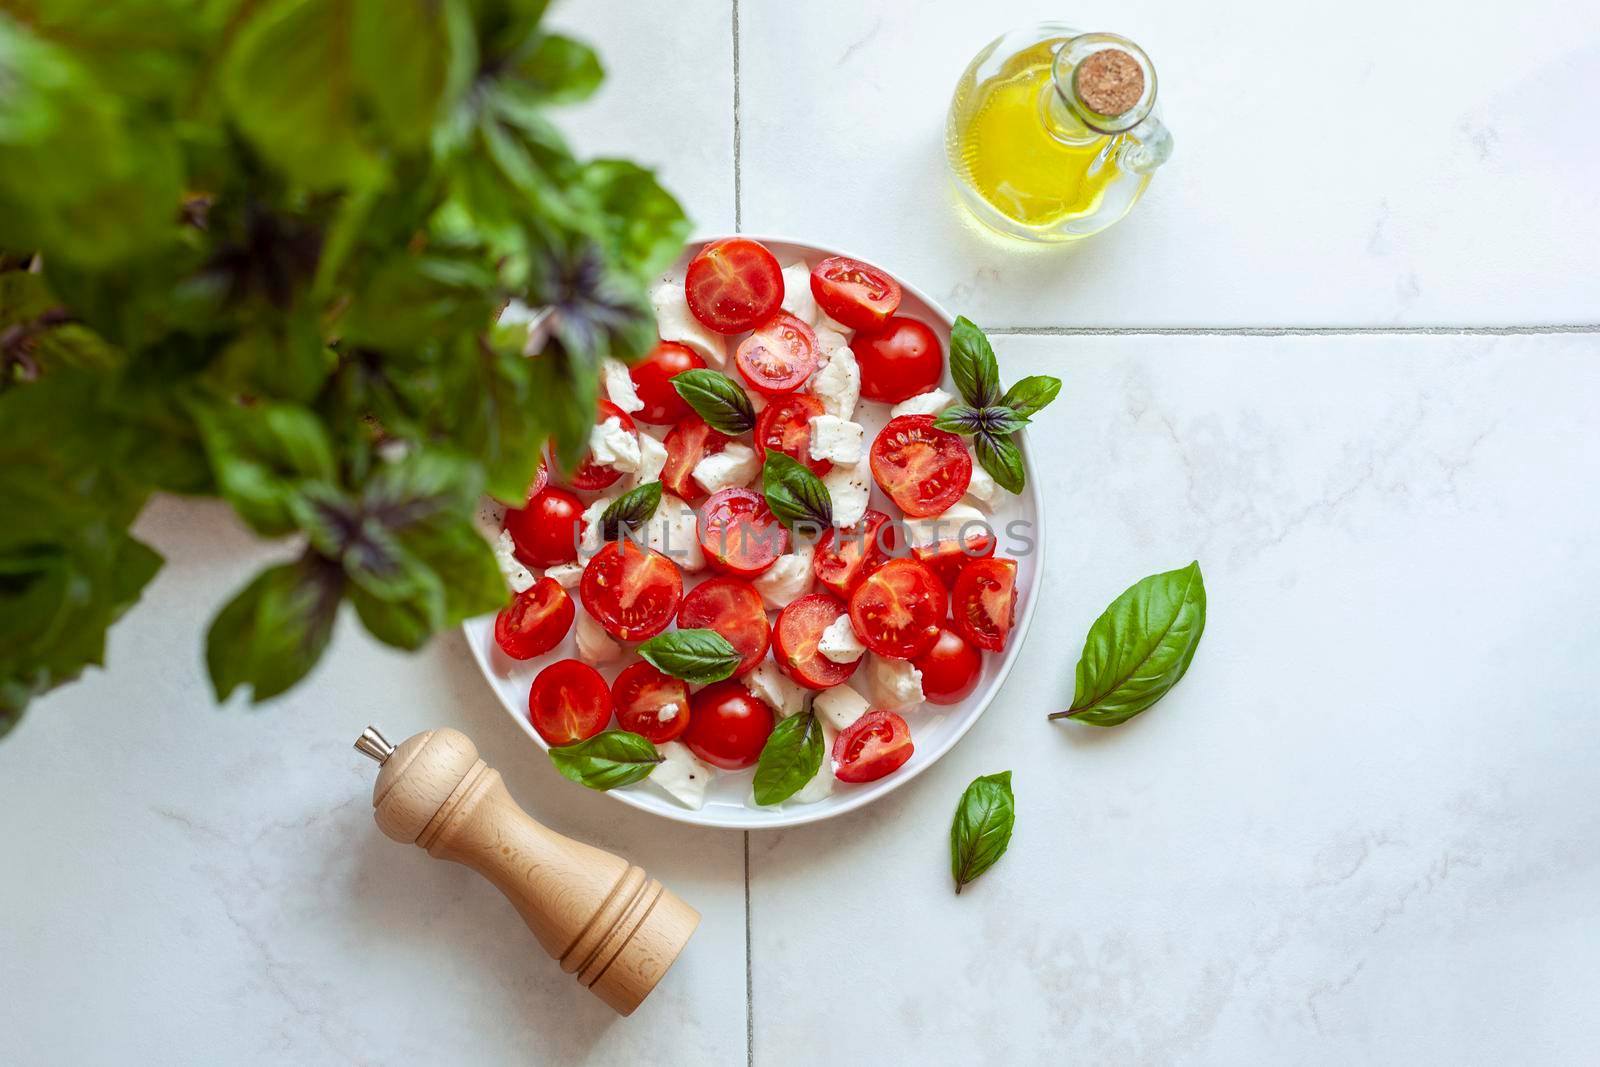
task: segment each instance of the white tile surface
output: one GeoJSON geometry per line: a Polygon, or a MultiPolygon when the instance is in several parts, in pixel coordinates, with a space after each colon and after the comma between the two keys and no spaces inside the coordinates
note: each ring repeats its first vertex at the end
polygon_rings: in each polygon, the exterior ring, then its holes
{"type": "Polygon", "coordinates": [[[1581,102],[1600,96],[1600,4],[1531,0],[1508,9],[1478,0],[1363,0],[1331,6],[1235,0],[1214,5],[1151,0],[1079,8],[1036,0],[892,2],[888,0],[814,0],[801,4],[745,1],[741,6],[743,217],[747,231],[798,235],[857,251],[910,278],[953,311],[990,325],[1242,325],[1535,324],[1600,322],[1600,215],[1592,209],[1600,156],[1581,102]],[[1177,143],[1174,157],[1123,224],[1076,249],[1019,250],[970,221],[949,192],[942,146],[945,109],[960,72],[979,49],[1006,29],[1048,20],[1123,32],[1147,48],[1160,73],[1162,106],[1177,143]]]}
{"type": "Polygon", "coordinates": [[[999,347],[1006,376],[1056,370],[1068,382],[1059,402],[1036,421],[1031,447],[1066,460],[1051,467],[1046,600],[1010,684],[964,742],[921,779],[854,817],[751,838],[756,1063],[850,1062],[868,1040],[894,1062],[1317,1063],[1562,1063],[1591,1059],[1600,1031],[1589,1008],[1600,979],[1600,809],[1592,800],[1600,731],[1596,715],[1600,509],[1588,488],[1600,456],[1600,371],[1594,338],[1006,338],[999,347]],[[1128,725],[1105,731],[1044,721],[1070,700],[1073,668],[1089,623],[1130,581],[1199,557],[1208,583],[1209,624],[1190,673],[1167,699],[1128,725]],[[958,898],[948,882],[948,823],[960,791],[975,775],[1013,768],[1019,820],[1009,854],[958,898]]]}

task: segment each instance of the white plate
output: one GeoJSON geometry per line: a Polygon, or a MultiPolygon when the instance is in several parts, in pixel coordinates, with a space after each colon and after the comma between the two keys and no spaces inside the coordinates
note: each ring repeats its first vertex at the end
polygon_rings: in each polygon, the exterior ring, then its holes
{"type": "MultiPolygon", "coordinates": [[[[1003,492],[989,519],[1000,541],[998,554],[1018,559],[1019,604],[1016,625],[1003,655],[986,653],[979,687],[961,703],[943,708],[928,704],[906,714],[916,750],[906,765],[883,779],[863,784],[835,783],[833,794],[817,803],[758,807],[750,797],[753,770],[716,772],[702,810],[691,810],[646,781],[605,794],[623,803],[679,822],[740,829],[776,828],[818,821],[862,807],[904,785],[934,763],[968,731],[991,702],[1017,658],[1038,601],[1044,552],[1042,506],[1037,493],[1038,480],[1024,439],[1021,443],[1028,480],[1023,494],[1017,498],[1003,492]],[[1031,550],[1023,551],[1011,523],[1025,524],[1015,529],[1033,542],[1031,550]]],[[[466,621],[464,629],[474,657],[510,715],[537,746],[548,748],[529,722],[526,699],[533,678],[548,662],[576,656],[573,635],[548,655],[519,663],[500,653],[493,636],[493,615],[466,621]]],[[[897,274],[904,293],[900,312],[933,326],[947,354],[952,316],[897,274]]],[[[785,267],[799,259],[812,266],[822,258],[851,253],[773,237],[746,235],[765,244],[785,267]]],[[[857,416],[872,436],[887,421],[889,405],[863,401],[857,416]]],[[[692,241],[667,276],[681,282],[688,260],[708,239],[692,241]]],[[[898,517],[899,513],[874,485],[871,506],[898,517]]],[[[863,667],[851,682],[866,691],[863,667]]],[[[946,359],[945,389],[954,394],[946,359]]],[[[601,670],[610,680],[620,663],[601,670]]],[[[1003,380],[1018,376],[1002,365],[1003,380]]],[[[687,576],[686,588],[699,580],[703,575],[687,576]]]]}

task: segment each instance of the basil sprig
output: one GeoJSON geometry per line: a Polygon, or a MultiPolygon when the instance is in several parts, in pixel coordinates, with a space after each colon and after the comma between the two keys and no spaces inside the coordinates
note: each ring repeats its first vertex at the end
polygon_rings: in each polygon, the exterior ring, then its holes
{"type": "Polygon", "coordinates": [[[821,723],[812,712],[806,711],[785,718],[776,724],[761,752],[753,782],[754,799],[758,805],[776,804],[792,796],[806,785],[818,772],[821,767],[826,745],[821,723]]]}
{"type": "Polygon", "coordinates": [[[935,419],[936,428],[972,437],[975,458],[997,483],[1012,493],[1020,493],[1026,482],[1020,450],[1011,438],[1029,422],[1032,416],[1055,399],[1062,385],[1058,378],[1039,375],[1024,377],[1007,390],[1002,391],[997,360],[988,339],[976,325],[963,316],[957,319],[951,331],[950,358],[951,374],[965,403],[948,408],[935,419]]]}
{"type": "Polygon", "coordinates": [[[1195,654],[1205,626],[1206,597],[1198,561],[1189,566],[1145,578],[1121,594],[1091,626],[1077,669],[1075,695],[1071,709],[1051,714],[1050,719],[1066,718],[1099,726],[1115,726],[1151,707],[1183,677],[1195,654]]]}
{"type": "Polygon", "coordinates": [[[651,742],[639,734],[621,730],[608,730],[582,741],[549,749],[549,756],[556,769],[564,776],[589,788],[602,791],[638,782],[649,776],[653,769],[664,760],[651,742]]]}
{"type": "Polygon", "coordinates": [[[707,684],[726,679],[734,673],[742,658],[726,638],[711,629],[682,629],[661,633],[641,644],[637,650],[645,660],[663,672],[692,684],[707,684]]]}
{"type": "Polygon", "coordinates": [[[743,389],[726,375],[707,369],[697,369],[677,373],[670,381],[679,395],[713,428],[727,435],[738,435],[752,430],[755,424],[755,413],[749,398],[743,389]]]}
{"type": "Polygon", "coordinates": [[[961,795],[951,827],[951,870],[956,893],[994,865],[1007,849],[1015,822],[1014,799],[1011,786],[1011,770],[976,778],[961,795]]]}
{"type": "Polygon", "coordinates": [[[601,518],[602,537],[608,541],[616,539],[621,530],[638,528],[648,522],[658,508],[662,494],[662,486],[659,480],[635,487],[613,501],[603,512],[601,518]]]}
{"type": "Polygon", "coordinates": [[[763,491],[769,508],[782,524],[791,530],[802,523],[819,531],[830,529],[832,522],[832,506],[830,494],[823,482],[804,465],[783,453],[768,448],[765,458],[762,477],[763,491]]]}

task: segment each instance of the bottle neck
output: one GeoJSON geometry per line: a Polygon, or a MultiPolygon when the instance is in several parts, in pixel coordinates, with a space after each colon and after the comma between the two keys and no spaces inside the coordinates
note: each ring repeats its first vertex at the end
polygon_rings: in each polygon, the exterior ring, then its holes
{"type": "Polygon", "coordinates": [[[1051,135],[1066,143],[1081,144],[1105,136],[1129,132],[1150,117],[1155,105],[1157,85],[1155,71],[1146,54],[1132,41],[1111,33],[1089,33],[1067,40],[1057,51],[1050,80],[1040,101],[1043,120],[1051,135]]]}

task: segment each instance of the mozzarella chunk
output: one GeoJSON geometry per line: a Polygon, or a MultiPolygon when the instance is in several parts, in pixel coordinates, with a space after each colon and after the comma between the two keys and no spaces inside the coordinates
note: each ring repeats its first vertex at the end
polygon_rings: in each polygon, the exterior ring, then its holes
{"type": "Polygon", "coordinates": [[[808,388],[822,404],[825,412],[841,419],[852,419],[862,390],[859,363],[847,344],[834,350],[826,363],[811,377],[808,388]]]}
{"type": "Polygon", "coordinates": [[[853,336],[853,329],[838,322],[825,313],[819,310],[816,322],[814,324],[815,329],[826,329],[843,337],[847,340],[853,336]]]}
{"type": "Polygon", "coordinates": [[[621,494],[613,494],[600,496],[588,505],[580,517],[581,533],[579,547],[580,558],[585,559],[599,551],[605,542],[602,533],[602,517],[605,511],[621,494]]]}
{"type": "Polygon", "coordinates": [[[892,711],[899,712],[918,707],[925,699],[922,688],[922,673],[906,660],[892,659],[872,654],[869,659],[868,672],[868,682],[875,706],[892,711]]]}
{"type": "Polygon", "coordinates": [[[496,541],[503,529],[506,506],[488,496],[481,497],[474,514],[474,525],[482,536],[492,544],[496,541]]]}
{"type": "Polygon", "coordinates": [[[938,415],[953,402],[954,397],[943,389],[935,388],[929,391],[909,398],[892,407],[890,411],[891,418],[907,415],[938,415]]]}
{"type": "Polygon", "coordinates": [[[624,427],[618,417],[610,416],[592,428],[589,441],[591,456],[594,462],[627,473],[635,472],[640,468],[641,454],[639,438],[635,432],[624,427]]]}
{"type": "Polygon", "coordinates": [[[725,343],[721,336],[702,324],[693,315],[688,305],[683,284],[664,280],[653,291],[651,297],[657,320],[657,334],[663,341],[675,341],[686,345],[715,367],[725,366],[727,358],[725,343]]]}
{"type": "Polygon", "coordinates": [[[961,540],[963,535],[974,536],[984,531],[992,531],[986,518],[979,510],[969,504],[957,502],[940,515],[926,518],[905,518],[901,523],[909,546],[916,547],[931,545],[937,542],[961,540]]]}
{"type": "Polygon", "coordinates": [[[1001,491],[996,481],[978,462],[974,455],[970,480],[961,504],[975,505],[986,510],[991,510],[1001,491]]]}
{"type": "Polygon", "coordinates": [[[615,358],[605,356],[601,363],[601,380],[608,399],[619,409],[630,414],[642,410],[645,404],[638,396],[627,366],[615,358]]]}
{"type": "Polygon", "coordinates": [[[577,562],[569,562],[552,566],[545,569],[544,576],[552,579],[564,588],[569,590],[575,588],[580,582],[584,569],[584,564],[577,562]]]}
{"type": "Polygon", "coordinates": [[[818,652],[833,663],[850,663],[859,660],[866,650],[856,634],[849,615],[843,614],[821,632],[817,646],[818,652]]]}
{"type": "Polygon", "coordinates": [[[657,746],[657,751],[663,758],[663,762],[655,766],[646,780],[650,782],[687,807],[698,810],[703,806],[707,788],[714,773],[712,768],[698,759],[684,744],[678,741],[670,741],[657,746]]]}
{"type": "Polygon", "coordinates": [[[812,587],[814,547],[808,543],[796,546],[795,551],[779,556],[768,570],[752,580],[751,584],[761,595],[766,606],[771,609],[780,610],[796,599],[810,592],[812,587]]]}
{"type": "Polygon", "coordinates": [[[581,609],[577,612],[576,627],[576,645],[579,658],[593,665],[611,662],[621,655],[621,646],[608,635],[601,625],[589,615],[587,611],[581,609]]]}
{"type": "Polygon", "coordinates": [[[647,546],[672,560],[685,572],[697,572],[705,567],[704,555],[699,543],[697,531],[697,513],[682,500],[664,492],[660,504],[645,529],[645,539],[647,546]]]}
{"type": "Polygon", "coordinates": [[[641,431],[637,438],[640,458],[638,468],[633,477],[632,482],[634,487],[659,480],[668,455],[664,444],[651,435],[641,431]]]}
{"type": "Polygon", "coordinates": [[[867,508],[872,481],[869,455],[862,455],[854,465],[835,465],[822,479],[831,497],[834,527],[853,527],[861,520],[867,508]]]}
{"type": "Polygon", "coordinates": [[[822,729],[825,743],[824,757],[818,770],[811,780],[790,798],[792,802],[803,804],[817,802],[832,794],[835,779],[831,756],[832,748],[838,732],[828,720],[819,717],[819,723],[822,729]]]}
{"type": "Polygon", "coordinates": [[[815,460],[828,460],[834,463],[853,464],[859,461],[863,451],[864,427],[857,423],[827,414],[810,418],[811,438],[809,449],[811,458],[815,460]]]}
{"type": "Polygon", "coordinates": [[[814,326],[820,314],[811,287],[811,270],[802,261],[783,268],[781,273],[784,286],[784,293],[781,305],[782,309],[814,326]]]}
{"type": "Polygon", "coordinates": [[[743,683],[748,692],[770,707],[781,717],[787,717],[798,713],[804,709],[806,690],[786,676],[774,661],[768,658],[743,677],[743,683]]]}
{"type": "Polygon", "coordinates": [[[813,701],[813,710],[819,718],[841,733],[867,712],[870,706],[868,700],[848,685],[838,685],[817,694],[813,701]]]}
{"type": "Polygon", "coordinates": [[[531,587],[536,581],[534,576],[515,556],[515,543],[509,531],[501,530],[493,545],[495,558],[501,572],[509,587],[515,592],[520,593],[531,587]]]}
{"type": "Polygon", "coordinates": [[[657,710],[657,718],[659,722],[665,723],[670,722],[676,719],[682,710],[677,702],[669,702],[660,706],[657,710]]]}
{"type": "Polygon", "coordinates": [[[849,342],[849,331],[840,331],[819,325],[814,329],[817,339],[817,350],[821,358],[825,361],[831,357],[839,348],[847,346],[849,342]]]}
{"type": "Polygon", "coordinates": [[[706,455],[693,468],[693,478],[709,493],[714,493],[726,488],[745,486],[761,472],[761,461],[752,449],[737,442],[729,443],[721,452],[706,455]]]}

